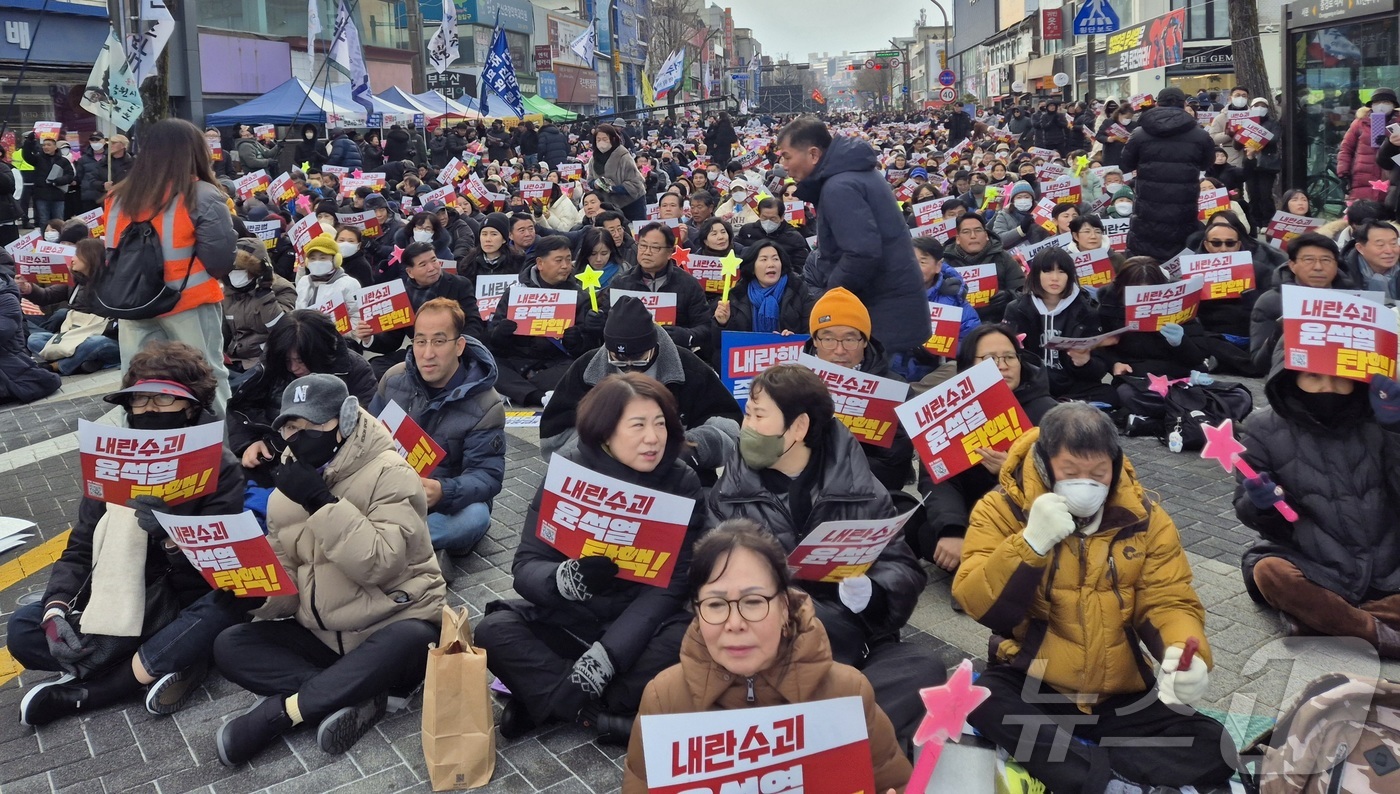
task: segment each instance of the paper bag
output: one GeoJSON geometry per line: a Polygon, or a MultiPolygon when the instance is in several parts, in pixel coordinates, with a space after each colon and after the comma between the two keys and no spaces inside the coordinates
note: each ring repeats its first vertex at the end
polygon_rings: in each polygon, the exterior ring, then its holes
{"type": "Polygon", "coordinates": [[[438,646],[430,648],[425,680],[422,716],[422,736],[423,750],[433,791],[470,789],[484,786],[491,780],[495,763],[495,737],[493,713],[488,688],[489,677],[485,651],[472,646],[469,620],[465,606],[458,611],[444,606],[440,640],[438,646]]]}

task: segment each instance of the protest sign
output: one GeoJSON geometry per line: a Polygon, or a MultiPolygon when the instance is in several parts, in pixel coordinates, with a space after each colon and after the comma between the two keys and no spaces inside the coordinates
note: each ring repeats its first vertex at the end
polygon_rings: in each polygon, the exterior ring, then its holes
{"type": "Polygon", "coordinates": [[[1103,233],[1108,237],[1110,250],[1120,253],[1126,252],[1127,246],[1127,235],[1131,222],[1131,218],[1104,218],[1103,223],[1104,228],[1103,233]]]}
{"type": "Polygon", "coordinates": [[[1217,213],[1231,209],[1231,199],[1228,189],[1223,187],[1200,191],[1198,202],[1198,217],[1200,221],[1204,222],[1217,213]]]}
{"type": "Polygon", "coordinates": [[[1043,343],[1043,347],[1050,350],[1067,351],[1076,350],[1089,351],[1101,346],[1109,340],[1128,332],[1128,328],[1120,328],[1113,331],[1090,337],[1064,337],[1056,336],[1045,339],[1043,343]]]}
{"type": "Polygon", "coordinates": [[[556,168],[562,180],[573,182],[579,181],[583,178],[584,165],[577,163],[563,163],[557,164],[556,168]]]}
{"type": "Polygon", "coordinates": [[[920,237],[937,239],[946,246],[956,236],[956,218],[947,218],[949,219],[936,221],[928,225],[918,226],[910,230],[911,237],[916,238],[920,237]]]}
{"type": "Polygon", "coordinates": [[[1073,256],[1074,263],[1080,287],[1102,287],[1112,282],[1115,274],[1109,255],[1109,249],[1099,248],[1081,252],[1073,256]]]}
{"type": "Polygon", "coordinates": [[[22,251],[13,256],[18,276],[42,287],[51,285],[73,283],[69,264],[72,257],[73,246],[67,246],[69,253],[52,253],[36,251],[22,251]]]}
{"type": "Polygon", "coordinates": [[[518,274],[506,274],[504,275],[478,275],[475,280],[475,295],[480,316],[483,321],[490,319],[495,312],[500,300],[513,284],[518,284],[518,274]]]}
{"type": "Polygon", "coordinates": [[[397,279],[382,284],[365,287],[354,293],[358,306],[358,321],[368,325],[374,335],[410,326],[414,323],[414,313],[402,279],[397,279]]]}
{"type": "MultiPolygon", "coordinates": [[[[787,221],[794,226],[801,226],[805,224],[807,220],[807,214],[806,203],[800,200],[784,201],[784,210],[787,221]]],[[[916,204],[915,211],[917,217],[918,207],[916,204]]]]}
{"type": "Polygon", "coordinates": [[[207,140],[210,152],[211,161],[214,163],[219,163],[223,161],[224,154],[221,142],[217,140],[207,140]]]}
{"type": "Polygon", "coordinates": [[[1047,161],[1051,161],[1060,157],[1060,153],[1055,150],[1042,147],[1031,146],[1027,153],[1033,158],[1039,158],[1047,161]]]}
{"type": "Polygon", "coordinates": [[[452,185],[455,185],[466,179],[472,170],[457,157],[452,157],[440,172],[440,177],[446,182],[452,185]]]}
{"type": "Polygon", "coordinates": [[[665,588],[669,584],[695,505],[695,500],[629,483],[591,470],[556,453],[550,459],[540,500],[537,536],[568,557],[607,556],[619,566],[618,579],[665,588]]]}
{"type": "Polygon", "coordinates": [[[217,487],[222,454],[224,429],[220,421],[171,430],[143,430],[96,423],[81,418],[77,427],[84,496],[110,503],[124,505],[134,497],[148,495],[157,496],[174,505],[211,493],[217,487]]]}
{"type": "Polygon", "coordinates": [[[262,139],[275,137],[276,131],[275,126],[271,124],[258,125],[253,127],[253,131],[255,138],[262,139]]]}
{"type": "Polygon", "coordinates": [[[1055,201],[1048,197],[1042,197],[1033,207],[1031,213],[1032,220],[1040,227],[1051,233],[1055,233],[1057,228],[1051,213],[1056,205],[1055,201]]]}
{"type": "Polygon", "coordinates": [[[105,233],[105,210],[102,206],[75,216],[75,219],[82,221],[89,229],[93,238],[101,238],[105,233]]]}
{"type": "Polygon", "coordinates": [[[515,335],[561,338],[566,330],[575,323],[578,293],[571,289],[546,289],[515,286],[509,290],[506,317],[517,323],[515,335]]]}
{"type": "Polygon", "coordinates": [[[1068,173],[1067,169],[1058,163],[1048,162],[1035,167],[1036,176],[1038,181],[1042,183],[1051,181],[1064,176],[1068,173]]]}
{"type": "Polygon", "coordinates": [[[995,264],[984,264],[955,268],[963,279],[967,289],[967,300],[970,305],[977,307],[988,305],[995,294],[998,290],[999,280],[995,264]]]}
{"type": "Polygon", "coordinates": [[[1281,210],[1276,212],[1267,227],[1267,234],[1271,244],[1281,249],[1286,248],[1288,242],[1300,235],[1316,228],[1321,225],[1317,218],[1294,214],[1281,210]]]}
{"type": "Polygon", "coordinates": [[[959,306],[953,306],[930,302],[929,307],[932,331],[932,335],[924,344],[924,349],[936,356],[951,358],[955,356],[961,331],[963,308],[959,306]]]}
{"type": "Polygon", "coordinates": [[[1196,315],[1203,287],[1203,281],[1199,276],[1185,280],[1162,285],[1124,286],[1125,325],[1129,330],[1150,332],[1159,331],[1165,324],[1181,324],[1191,319],[1196,315]]]}
{"type": "Polygon", "coordinates": [[[59,133],[62,128],[62,124],[57,122],[44,121],[34,122],[33,131],[38,141],[52,140],[57,141],[59,137],[59,133]]]}
{"type": "Polygon", "coordinates": [[[329,174],[334,176],[338,179],[342,180],[350,175],[352,170],[347,166],[337,166],[326,164],[322,164],[321,168],[322,174],[329,174]]]}
{"type": "Polygon", "coordinates": [[[337,213],[336,217],[339,225],[360,229],[364,238],[369,239],[378,238],[382,232],[381,224],[374,210],[349,213],[337,213]]]}
{"type": "Polygon", "coordinates": [[[1080,203],[1082,196],[1082,188],[1078,179],[1072,176],[1063,176],[1041,184],[1041,194],[1043,198],[1050,198],[1056,203],[1066,203],[1075,204],[1080,203]]]}
{"type": "Polygon", "coordinates": [[[304,255],[305,247],[317,236],[326,232],[315,215],[307,215],[294,222],[288,232],[289,239],[298,253],[304,255]]]}
{"type": "Polygon", "coordinates": [[[332,291],[327,298],[316,305],[315,310],[329,317],[334,321],[337,332],[341,334],[348,333],[351,329],[348,308],[341,291],[332,291]]]}
{"type": "Polygon", "coordinates": [[[1194,254],[1181,256],[1179,260],[1180,276],[1184,278],[1199,276],[1204,281],[1200,300],[1208,300],[1239,298],[1243,293],[1255,288],[1255,273],[1251,254],[1247,251],[1235,251],[1221,254],[1194,254]]]}
{"type": "Polygon", "coordinates": [[[1256,151],[1262,150],[1274,137],[1273,133],[1253,119],[1242,119],[1234,123],[1233,136],[1236,142],[1248,149],[1256,151]]]}
{"type": "Polygon", "coordinates": [[[424,193],[419,196],[420,202],[419,206],[425,206],[430,202],[436,201],[440,202],[447,207],[452,207],[457,202],[457,194],[454,187],[447,185],[428,192],[424,193]]]}
{"type": "Polygon", "coordinates": [[[1172,258],[1159,264],[1164,273],[1173,281],[1179,280],[1181,276],[1180,267],[1181,257],[1195,254],[1190,248],[1185,248],[1172,258]]]}
{"type": "Polygon", "coordinates": [[[1021,254],[1028,263],[1032,258],[1041,251],[1050,248],[1066,248],[1073,242],[1070,233],[1066,232],[1049,237],[1037,243],[1026,243],[1016,246],[1014,250],[1021,254]]]}
{"type": "Polygon", "coordinates": [[[983,458],[976,450],[984,448],[1003,451],[1033,425],[994,363],[990,358],[898,407],[896,413],[913,442],[917,453],[935,482],[941,482],[981,462],[983,458]]]}
{"type": "Polygon", "coordinates": [[[275,218],[264,221],[243,221],[248,231],[262,241],[266,249],[270,250],[274,248],[281,230],[282,223],[280,219],[275,218]]]}
{"type": "Polygon", "coordinates": [[[550,194],[554,186],[554,182],[531,180],[529,181],[522,181],[519,186],[520,195],[527,200],[542,200],[547,198],[550,194]]]}
{"type": "Polygon", "coordinates": [[[235,180],[235,186],[237,197],[242,200],[250,199],[257,191],[266,191],[271,183],[271,179],[263,168],[244,175],[235,180]]]}
{"type": "Polygon", "coordinates": [[[199,571],[211,588],[227,590],[237,597],[261,597],[294,595],[299,591],[280,561],[251,511],[235,514],[207,516],[188,516],[152,511],[170,539],[177,545],[192,567],[199,571]]]}
{"type": "Polygon", "coordinates": [[[637,291],[614,289],[610,291],[612,304],[615,305],[618,299],[625,296],[630,296],[642,302],[652,314],[653,319],[658,325],[665,326],[675,325],[678,311],[678,297],[676,293],[662,292],[637,291]]]}
{"type": "Polygon", "coordinates": [[[942,202],[934,200],[928,200],[913,205],[912,210],[916,226],[923,227],[943,220],[942,202]]]}
{"type": "Polygon", "coordinates": [[[698,280],[707,293],[719,294],[724,292],[723,264],[720,257],[691,254],[687,261],[678,262],[684,270],[698,280]]]}
{"type": "Polygon", "coordinates": [[[268,197],[279,204],[284,204],[294,201],[298,195],[289,173],[284,172],[270,181],[267,190],[268,197]]]}
{"type": "Polygon", "coordinates": [[[908,397],[909,387],[906,382],[874,375],[824,361],[812,355],[803,353],[796,362],[814,371],[826,384],[833,400],[836,419],[843,423],[858,441],[882,448],[889,448],[893,443],[896,426],[894,408],[908,397]]]}
{"type": "Polygon", "coordinates": [[[20,236],[13,242],[4,246],[4,250],[13,257],[20,252],[34,250],[37,244],[43,240],[41,229],[34,229],[20,236]]]}
{"type": "Polygon", "coordinates": [[[799,794],[803,791],[846,794],[884,794],[875,792],[867,725],[860,697],[851,696],[757,708],[729,709],[695,713],[646,715],[640,718],[647,775],[647,789],[652,794],[799,794]]]}
{"type": "Polygon", "coordinates": [[[1378,373],[1394,379],[1396,373],[1397,343],[1397,317],[1394,311],[1380,303],[1328,289],[1319,289],[1287,284],[1282,286],[1284,359],[1286,368],[1367,382],[1378,373]]]}
{"type": "Polygon", "coordinates": [[[823,522],[805,536],[788,556],[788,564],[794,579],[824,582],[835,582],[865,574],[889,543],[898,536],[901,529],[919,508],[900,515],[884,519],[867,519],[823,522]]]}
{"type": "Polygon", "coordinates": [[[721,336],[721,349],[722,357],[721,380],[743,409],[747,401],[752,380],[765,370],[779,364],[796,363],[809,336],[803,335],[784,335],[772,333],[722,331],[721,336]]]}
{"type": "Polygon", "coordinates": [[[388,429],[393,437],[396,448],[418,475],[423,478],[430,477],[431,473],[446,457],[446,452],[395,400],[390,400],[381,411],[378,418],[388,429]]]}

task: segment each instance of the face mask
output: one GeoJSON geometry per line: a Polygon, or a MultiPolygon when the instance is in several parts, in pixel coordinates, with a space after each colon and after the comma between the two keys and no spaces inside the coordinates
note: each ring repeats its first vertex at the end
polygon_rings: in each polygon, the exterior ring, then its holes
{"type": "Polygon", "coordinates": [[[1374,103],[1372,106],[1373,113],[1378,113],[1383,116],[1388,116],[1395,108],[1395,106],[1388,103],[1374,103]]]}
{"type": "Polygon", "coordinates": [[[750,428],[741,428],[738,447],[741,457],[748,467],[755,470],[765,470],[772,467],[785,453],[789,447],[785,443],[785,439],[782,434],[771,436],[761,434],[750,428]]]}
{"type": "Polygon", "coordinates": [[[1262,118],[1267,116],[1268,112],[1267,108],[1261,106],[1257,106],[1250,109],[1250,115],[1257,118],[1262,118]]]}
{"type": "Polygon", "coordinates": [[[60,232],[53,231],[45,231],[43,236],[45,241],[52,242],[57,242],[60,236],[60,232]]]}
{"type": "Polygon", "coordinates": [[[105,142],[97,141],[99,142],[91,142],[90,145],[94,152],[99,152],[105,150],[105,142]]]}
{"type": "Polygon", "coordinates": [[[307,140],[315,140],[315,134],[311,132],[304,133],[304,138],[307,140]]]}
{"type": "Polygon", "coordinates": [[[1132,214],[1133,206],[1133,202],[1119,202],[1115,204],[1115,211],[1121,216],[1129,216],[1132,214]]]}
{"type": "Polygon", "coordinates": [[[311,429],[303,429],[295,434],[287,443],[297,460],[318,469],[331,461],[339,450],[342,442],[338,441],[335,430],[326,431],[311,429]]]}
{"type": "Polygon", "coordinates": [[[1242,109],[1246,107],[1248,100],[1244,97],[1231,97],[1230,103],[1233,108],[1242,109]]]}
{"type": "Polygon", "coordinates": [[[160,412],[128,413],[127,420],[129,428],[145,430],[169,430],[182,428],[188,426],[189,419],[185,411],[173,411],[171,412],[160,412]]]}
{"type": "Polygon", "coordinates": [[[731,194],[732,201],[736,204],[741,204],[747,201],[747,194],[741,191],[742,192],[736,192],[731,194]]]}
{"type": "Polygon", "coordinates": [[[320,277],[328,276],[334,271],[335,267],[333,260],[309,260],[307,265],[310,275],[320,277]]]}
{"type": "Polygon", "coordinates": [[[234,270],[229,273],[228,278],[230,285],[236,289],[242,289],[251,284],[254,280],[253,276],[245,270],[234,270]]]}
{"type": "Polygon", "coordinates": [[[413,235],[415,242],[422,242],[426,243],[431,242],[433,238],[433,234],[431,231],[421,230],[414,230],[413,235]]]}
{"type": "Polygon", "coordinates": [[[612,143],[608,138],[595,143],[598,151],[606,153],[612,148],[612,143]]]}
{"type": "Polygon", "coordinates": [[[1087,518],[1096,514],[1102,507],[1109,493],[1109,487],[1096,480],[1086,479],[1072,479],[1055,482],[1054,493],[1065,498],[1069,512],[1078,518],[1087,518]]]}
{"type": "Polygon", "coordinates": [[[774,233],[780,226],[780,221],[762,220],[760,224],[763,230],[767,233],[774,233]]]}
{"type": "Polygon", "coordinates": [[[1016,210],[1022,212],[1026,212],[1032,209],[1033,203],[1030,199],[1017,198],[1013,203],[1016,210]]]}
{"type": "Polygon", "coordinates": [[[339,242],[338,245],[342,257],[350,257],[359,252],[359,244],[351,242],[339,242]]]}

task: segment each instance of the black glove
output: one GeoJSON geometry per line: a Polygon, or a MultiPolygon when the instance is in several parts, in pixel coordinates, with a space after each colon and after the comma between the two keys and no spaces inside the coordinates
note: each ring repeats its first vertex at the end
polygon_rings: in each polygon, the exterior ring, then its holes
{"type": "Polygon", "coordinates": [[[509,344],[518,327],[517,323],[513,320],[507,319],[500,319],[491,323],[489,335],[492,345],[500,346],[509,344]]]}
{"type": "Polygon", "coordinates": [[[562,335],[561,342],[564,347],[566,352],[573,358],[577,358],[586,351],[587,343],[583,332],[578,325],[573,325],[566,329],[562,335]]]}
{"type": "Polygon", "coordinates": [[[693,333],[687,329],[672,325],[663,327],[677,347],[688,349],[693,349],[693,333]]]}
{"type": "Polygon", "coordinates": [[[150,495],[144,495],[132,499],[127,502],[127,506],[135,510],[138,526],[156,540],[163,540],[168,535],[153,513],[154,509],[164,512],[169,512],[169,506],[163,498],[150,495]]]}
{"type": "Polygon", "coordinates": [[[309,514],[313,514],[323,507],[338,501],[331,493],[329,488],[319,473],[309,465],[300,461],[290,461],[279,466],[274,475],[275,487],[290,499],[302,506],[309,514]]]}
{"type": "Polygon", "coordinates": [[[556,570],[556,585],[561,595],[568,600],[583,602],[612,588],[619,568],[613,560],[605,556],[590,556],[575,560],[567,560],[560,564],[556,570]]]}
{"type": "Polygon", "coordinates": [[[90,654],[94,648],[84,646],[76,631],[68,620],[66,614],[60,614],[56,611],[43,620],[42,626],[50,654],[65,670],[70,670],[75,663],[90,654]]]}
{"type": "Polygon", "coordinates": [[[590,311],[583,312],[583,316],[576,324],[584,333],[596,336],[600,336],[603,332],[606,320],[606,314],[600,311],[590,311]]]}

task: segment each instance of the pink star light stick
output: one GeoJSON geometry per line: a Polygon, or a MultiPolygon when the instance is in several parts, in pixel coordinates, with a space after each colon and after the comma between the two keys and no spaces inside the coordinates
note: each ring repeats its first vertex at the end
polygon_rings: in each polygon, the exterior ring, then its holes
{"type": "MultiPolygon", "coordinates": [[[[1201,458],[1218,460],[1228,473],[1236,468],[1248,479],[1258,479],[1258,474],[1240,455],[1247,449],[1233,435],[1233,420],[1227,418],[1217,427],[1202,424],[1202,430],[1205,436],[1205,444],[1201,452],[1201,458]]],[[[1283,500],[1280,499],[1273,504],[1274,508],[1290,522],[1295,522],[1299,519],[1296,511],[1283,500]]]]}
{"type": "Polygon", "coordinates": [[[920,694],[927,711],[914,737],[914,742],[924,748],[917,761],[905,791],[910,792],[924,792],[938,763],[945,743],[960,736],[968,715],[990,696],[990,690],[972,684],[972,661],[965,658],[943,686],[920,689],[920,694]]]}

